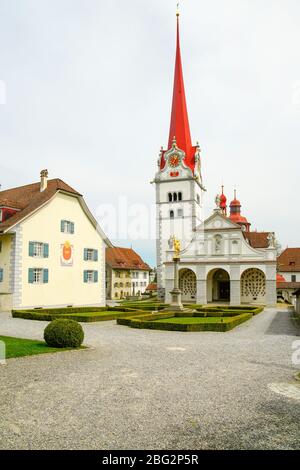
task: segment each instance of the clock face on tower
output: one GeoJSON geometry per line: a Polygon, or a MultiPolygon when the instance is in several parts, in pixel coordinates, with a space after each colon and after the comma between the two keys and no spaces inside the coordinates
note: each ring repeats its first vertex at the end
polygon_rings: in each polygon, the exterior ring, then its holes
{"type": "Polygon", "coordinates": [[[179,164],[179,156],[175,154],[176,155],[172,155],[169,160],[169,165],[174,168],[178,166],[179,164]]]}

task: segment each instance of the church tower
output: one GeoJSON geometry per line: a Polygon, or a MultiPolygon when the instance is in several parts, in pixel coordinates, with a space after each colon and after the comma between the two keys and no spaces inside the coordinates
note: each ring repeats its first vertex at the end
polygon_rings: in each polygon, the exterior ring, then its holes
{"type": "Polygon", "coordinates": [[[168,146],[165,151],[162,147],[158,162],[158,169],[154,181],[156,188],[156,244],[158,292],[159,298],[163,299],[165,295],[165,271],[164,262],[172,260],[172,237],[179,239],[181,243],[181,249],[183,253],[190,245],[195,236],[195,228],[203,222],[202,214],[203,194],[205,189],[202,183],[200,151],[199,143],[195,146],[192,145],[186,101],[182,67],[179,31],[179,13],[177,13],[177,27],[176,50],[173,96],[168,146]]]}

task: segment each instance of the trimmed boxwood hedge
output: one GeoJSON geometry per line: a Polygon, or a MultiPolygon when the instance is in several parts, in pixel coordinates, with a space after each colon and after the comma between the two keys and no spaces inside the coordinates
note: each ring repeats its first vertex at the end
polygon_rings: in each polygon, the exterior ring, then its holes
{"type": "Polygon", "coordinates": [[[77,322],[73,320],[65,319],[61,318],[52,321],[48,324],[44,331],[44,339],[48,346],[58,348],[64,348],[68,347],[75,348],[79,348],[83,341],[84,337],[84,333],[81,325],[77,322]]]}
{"type": "Polygon", "coordinates": [[[124,317],[136,315],[142,315],[146,312],[142,311],[137,311],[133,309],[124,309],[116,311],[115,310],[111,311],[106,309],[100,310],[99,309],[94,311],[87,309],[77,313],[78,312],[69,313],[69,309],[63,310],[63,311],[67,313],[62,313],[62,308],[58,314],[56,309],[44,309],[48,311],[46,313],[42,308],[37,310],[13,310],[12,313],[13,318],[19,318],[31,320],[46,321],[50,321],[61,318],[74,320],[78,322],[94,322],[114,320],[119,317],[125,316],[124,317]]]}
{"type": "Polygon", "coordinates": [[[210,323],[209,321],[206,323],[184,324],[174,323],[165,323],[155,320],[161,320],[164,318],[171,318],[176,316],[180,317],[181,315],[169,314],[165,314],[162,319],[163,314],[153,315],[156,318],[149,319],[142,316],[138,318],[117,319],[118,324],[129,326],[133,328],[148,329],[172,331],[192,332],[207,331],[225,332],[231,330],[237,326],[250,319],[254,315],[250,312],[242,313],[231,318],[228,322],[223,322],[220,317],[220,322],[210,323]]]}
{"type": "MultiPolygon", "coordinates": [[[[126,304],[126,307],[124,308],[129,308],[137,310],[152,311],[158,310],[158,311],[163,309],[167,307],[167,304],[148,304],[138,303],[136,304],[126,304]]],[[[115,308],[119,309],[119,307],[113,307],[111,308],[115,308]]]]}
{"type": "MultiPolygon", "coordinates": [[[[129,324],[131,322],[122,323],[121,320],[136,316],[143,317],[144,320],[153,320],[155,315],[164,315],[160,318],[166,318],[170,316],[170,312],[166,313],[146,313],[155,310],[159,311],[167,306],[164,304],[148,305],[139,305],[140,309],[119,306],[113,307],[77,307],[55,308],[36,309],[16,310],[12,310],[12,316],[15,318],[20,318],[32,320],[49,321],[61,318],[74,320],[78,322],[92,322],[107,321],[117,319],[119,324],[129,324]]],[[[221,307],[202,307],[199,305],[195,304],[188,307],[192,309],[196,306],[196,310],[192,315],[199,317],[234,317],[242,313],[249,313],[255,315],[263,311],[263,307],[248,306],[234,307],[227,306],[221,307]]],[[[184,312],[176,315],[189,317],[192,314],[184,312]]]]}
{"type": "Polygon", "coordinates": [[[173,313],[169,312],[163,313],[157,313],[149,315],[140,315],[137,317],[130,316],[126,318],[117,318],[117,324],[128,326],[135,328],[142,328],[159,330],[180,331],[217,331],[224,332],[232,329],[251,318],[255,315],[263,311],[263,307],[244,307],[233,310],[229,308],[217,311],[212,308],[204,308],[203,311],[197,311],[192,313],[188,312],[173,313]],[[207,317],[207,322],[190,324],[191,323],[172,323],[160,321],[160,320],[177,317],[183,318],[186,317],[194,317],[203,318],[207,317]],[[220,318],[220,322],[210,322],[208,318],[220,318]],[[221,319],[226,317],[226,322],[221,319]]]}

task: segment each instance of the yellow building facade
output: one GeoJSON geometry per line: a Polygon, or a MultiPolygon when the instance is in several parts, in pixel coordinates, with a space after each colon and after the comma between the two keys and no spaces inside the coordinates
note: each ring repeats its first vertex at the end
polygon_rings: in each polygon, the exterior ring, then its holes
{"type": "MultiPolygon", "coordinates": [[[[65,306],[71,305],[78,306],[94,305],[105,306],[105,248],[110,244],[87,207],[81,195],[58,180],[50,180],[43,192],[38,185],[37,192],[33,191],[32,206],[39,205],[27,215],[24,209],[19,210],[6,221],[0,222],[0,274],[0,310],[27,308],[65,306]],[[34,203],[34,198],[38,198],[38,203],[34,203]]],[[[0,192],[0,203],[3,207],[3,196],[4,192],[0,192]]],[[[26,199],[23,193],[20,197],[21,201],[26,199]]]]}

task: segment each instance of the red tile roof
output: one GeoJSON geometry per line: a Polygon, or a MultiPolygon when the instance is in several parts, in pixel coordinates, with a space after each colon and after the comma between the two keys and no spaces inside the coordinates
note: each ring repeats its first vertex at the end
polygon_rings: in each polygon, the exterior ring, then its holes
{"type": "Polygon", "coordinates": [[[129,248],[115,247],[106,248],[106,262],[111,268],[118,269],[123,269],[144,270],[151,270],[151,269],[134,250],[129,248]]]}
{"type": "Polygon", "coordinates": [[[243,234],[246,240],[248,240],[250,246],[254,248],[268,248],[269,245],[268,236],[270,232],[243,232],[243,234]]]}
{"type": "Polygon", "coordinates": [[[277,289],[299,289],[300,287],[300,282],[277,282],[277,289]]]}
{"type": "Polygon", "coordinates": [[[50,200],[57,191],[62,191],[79,196],[82,194],[79,193],[60,179],[51,179],[53,180],[48,180],[47,187],[43,192],[40,192],[40,182],[27,185],[2,191],[0,191],[0,207],[9,207],[19,209],[19,211],[8,219],[1,223],[0,224],[0,233],[5,231],[36,210],[49,200],[50,200]]]}
{"type": "Polygon", "coordinates": [[[151,283],[147,286],[146,291],[157,291],[157,283],[151,283]]]}
{"type": "Polygon", "coordinates": [[[280,255],[277,259],[277,263],[278,271],[283,272],[300,272],[300,248],[286,248],[280,255]]]}

